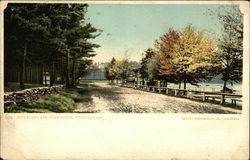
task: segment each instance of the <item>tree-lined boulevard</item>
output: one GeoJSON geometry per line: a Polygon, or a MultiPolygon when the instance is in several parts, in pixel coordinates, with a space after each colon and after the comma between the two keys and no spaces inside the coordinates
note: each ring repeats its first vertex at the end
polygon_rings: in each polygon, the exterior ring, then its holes
{"type": "Polygon", "coordinates": [[[88,87],[84,88],[90,92],[91,101],[84,103],[79,103],[74,111],[74,112],[79,113],[209,113],[232,114],[237,114],[241,113],[241,110],[225,107],[218,104],[205,103],[201,103],[196,101],[194,101],[187,99],[179,98],[171,96],[166,96],[162,94],[147,92],[130,88],[121,87],[117,86],[109,85],[105,83],[91,83],[88,87]]]}
{"type": "MultiPolygon", "coordinates": [[[[167,87],[172,84],[179,85],[178,89],[183,89],[182,97],[187,97],[188,92],[187,85],[199,86],[200,82],[209,82],[214,78],[220,76],[224,86],[214,93],[223,96],[220,104],[224,103],[225,94],[231,94],[231,98],[238,98],[242,95],[233,96],[234,92],[227,84],[241,83],[242,79],[243,53],[243,16],[237,6],[222,7],[215,12],[207,11],[210,15],[217,19],[222,27],[221,35],[214,35],[204,28],[197,27],[191,23],[185,25],[182,29],[166,28],[166,32],[159,37],[155,37],[154,47],[146,48],[140,61],[132,61],[129,57],[121,58],[113,57],[105,68],[105,76],[108,83],[97,83],[89,84],[81,79],[90,72],[94,72],[98,69],[91,58],[96,55],[95,49],[103,46],[94,42],[103,32],[102,28],[96,28],[86,16],[88,9],[88,4],[39,4],[9,3],[4,12],[4,79],[5,91],[19,91],[19,95],[23,94],[23,89],[44,86],[65,85],[65,90],[49,95],[42,96],[34,101],[24,101],[21,106],[6,106],[5,111],[10,112],[88,112],[157,113],[238,113],[238,110],[223,107],[217,104],[200,103],[190,100],[114,86],[115,85],[145,87],[167,87]],[[156,99],[151,99],[152,95],[156,99]]],[[[234,102],[241,101],[241,99],[235,99],[234,102]]]]}

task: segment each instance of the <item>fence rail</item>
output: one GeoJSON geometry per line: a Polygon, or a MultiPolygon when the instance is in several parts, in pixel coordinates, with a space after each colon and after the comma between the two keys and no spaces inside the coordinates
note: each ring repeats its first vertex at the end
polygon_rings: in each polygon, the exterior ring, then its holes
{"type": "Polygon", "coordinates": [[[195,98],[202,98],[202,101],[205,101],[209,99],[210,97],[214,102],[216,98],[220,100],[220,104],[224,104],[226,98],[230,98],[231,99],[231,103],[232,105],[236,105],[236,102],[241,102],[242,100],[238,98],[242,98],[242,96],[241,94],[237,94],[220,92],[202,91],[186,89],[173,88],[167,87],[152,86],[148,86],[131,83],[126,83],[121,85],[121,86],[126,87],[143,90],[145,91],[152,92],[150,91],[155,92],[162,93],[167,95],[171,95],[180,97],[184,97],[192,99],[195,98]]]}

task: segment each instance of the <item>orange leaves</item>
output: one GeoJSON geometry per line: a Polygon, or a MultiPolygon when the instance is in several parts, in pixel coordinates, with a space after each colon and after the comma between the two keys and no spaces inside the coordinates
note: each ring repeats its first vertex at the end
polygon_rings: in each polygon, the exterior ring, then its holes
{"type": "Polygon", "coordinates": [[[211,69],[217,65],[216,57],[215,53],[214,40],[206,34],[205,30],[197,31],[193,26],[189,24],[184,29],[182,32],[174,31],[176,30],[171,29],[156,42],[156,46],[160,55],[160,74],[166,76],[167,80],[173,81],[173,78],[178,79],[181,81],[190,82],[190,83],[197,82],[203,79],[207,79],[207,77],[211,77],[211,69]]]}
{"type": "Polygon", "coordinates": [[[160,73],[163,75],[170,75],[174,73],[173,68],[174,68],[172,62],[172,58],[175,50],[175,46],[177,43],[180,37],[179,33],[176,31],[172,29],[169,29],[169,30],[166,34],[161,37],[160,36],[160,41],[157,41],[157,48],[160,53],[160,73]]]}

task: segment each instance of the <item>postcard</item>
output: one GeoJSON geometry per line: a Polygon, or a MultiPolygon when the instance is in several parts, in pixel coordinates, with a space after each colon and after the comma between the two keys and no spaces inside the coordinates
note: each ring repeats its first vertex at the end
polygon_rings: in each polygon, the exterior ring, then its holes
{"type": "Polygon", "coordinates": [[[249,2],[245,1],[47,1],[19,1],[3,0],[1,4],[1,74],[1,155],[2,159],[198,159],[249,159],[249,22],[249,2]]]}

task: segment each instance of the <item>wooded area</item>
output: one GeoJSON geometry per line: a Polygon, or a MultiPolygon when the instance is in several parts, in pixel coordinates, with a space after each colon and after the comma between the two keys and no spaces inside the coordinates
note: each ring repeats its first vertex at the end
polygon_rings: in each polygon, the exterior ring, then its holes
{"type": "Polygon", "coordinates": [[[7,86],[8,82],[19,82],[21,90],[25,88],[24,83],[38,83],[43,84],[43,80],[47,86],[47,82],[46,77],[50,77],[49,83],[52,87],[55,83],[65,84],[67,88],[76,86],[77,78],[86,74],[85,69],[93,62],[86,58],[95,56],[93,49],[99,47],[99,45],[90,42],[89,39],[94,39],[99,35],[101,31],[92,26],[85,18],[88,6],[87,4],[26,4],[22,3],[18,4],[13,3],[9,3],[4,12],[4,85],[7,86]]]}

